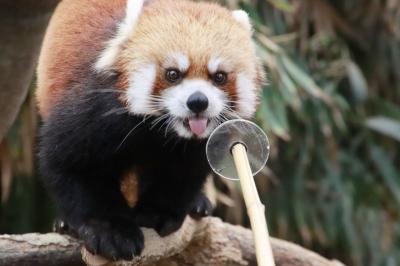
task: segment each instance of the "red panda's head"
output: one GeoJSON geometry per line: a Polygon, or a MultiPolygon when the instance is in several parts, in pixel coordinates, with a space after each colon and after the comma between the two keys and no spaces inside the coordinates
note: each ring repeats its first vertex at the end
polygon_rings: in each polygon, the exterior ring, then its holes
{"type": "Polygon", "coordinates": [[[263,73],[255,54],[255,49],[251,39],[252,28],[247,15],[244,11],[230,11],[215,4],[205,3],[196,3],[183,0],[128,0],[126,17],[119,27],[117,34],[110,40],[96,63],[96,69],[102,72],[113,71],[120,74],[119,86],[125,91],[123,100],[132,114],[163,116],[171,128],[180,136],[186,138],[196,137],[206,138],[218,124],[225,120],[238,117],[249,118],[253,116],[257,105],[257,97],[263,78],[263,73]]]}

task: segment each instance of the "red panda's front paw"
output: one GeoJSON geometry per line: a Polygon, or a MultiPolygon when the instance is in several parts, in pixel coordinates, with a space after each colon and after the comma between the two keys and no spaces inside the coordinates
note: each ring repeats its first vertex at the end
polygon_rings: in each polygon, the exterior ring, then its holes
{"type": "Polygon", "coordinates": [[[182,226],[185,216],[186,215],[178,217],[166,216],[165,216],[160,217],[158,223],[154,229],[155,229],[158,234],[162,237],[166,236],[176,231],[182,226]]]}
{"type": "Polygon", "coordinates": [[[83,241],[85,246],[88,251],[96,255],[99,255],[107,259],[116,261],[119,260],[131,260],[135,256],[140,254],[144,247],[144,237],[142,232],[138,226],[134,224],[130,224],[129,226],[122,226],[96,220],[84,225],[80,226],[78,231],[79,237],[83,241]]]}
{"type": "Polygon", "coordinates": [[[195,219],[200,219],[203,217],[205,217],[211,215],[213,208],[212,204],[206,196],[202,194],[200,194],[196,199],[194,203],[190,212],[190,216],[195,219]]]}

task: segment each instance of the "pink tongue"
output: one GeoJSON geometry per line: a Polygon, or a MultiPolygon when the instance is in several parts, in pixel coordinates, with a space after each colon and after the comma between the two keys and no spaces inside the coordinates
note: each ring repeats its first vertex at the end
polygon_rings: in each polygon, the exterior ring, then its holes
{"type": "Polygon", "coordinates": [[[204,118],[191,118],[193,119],[189,119],[189,126],[192,132],[197,135],[200,135],[204,133],[207,127],[207,124],[208,120],[204,118]]]}

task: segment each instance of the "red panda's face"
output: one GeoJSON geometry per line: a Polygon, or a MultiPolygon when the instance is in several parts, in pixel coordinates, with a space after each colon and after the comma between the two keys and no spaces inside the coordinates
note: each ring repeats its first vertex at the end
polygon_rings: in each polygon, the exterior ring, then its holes
{"type": "Polygon", "coordinates": [[[218,124],[228,119],[239,118],[249,118],[254,114],[257,103],[257,96],[262,77],[251,39],[251,30],[246,15],[241,11],[233,13],[216,5],[181,1],[160,0],[145,7],[132,34],[121,47],[116,62],[117,67],[122,75],[122,83],[126,92],[124,101],[132,114],[159,116],[158,122],[163,123],[167,131],[172,129],[180,136],[186,138],[206,138],[218,124]]]}

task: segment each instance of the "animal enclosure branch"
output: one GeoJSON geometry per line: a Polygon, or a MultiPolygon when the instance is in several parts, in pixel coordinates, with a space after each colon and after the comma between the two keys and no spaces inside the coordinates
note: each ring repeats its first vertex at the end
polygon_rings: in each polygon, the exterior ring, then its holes
{"type": "MultiPolygon", "coordinates": [[[[119,262],[112,264],[98,257],[89,254],[86,250],[82,250],[84,259],[93,266],[115,265],[120,266],[155,265],[155,266],[176,265],[256,265],[256,261],[252,235],[251,231],[242,227],[223,223],[219,218],[207,218],[198,222],[188,218],[179,231],[165,238],[160,238],[152,229],[144,229],[145,245],[142,255],[129,262],[119,262]]],[[[45,234],[9,235],[0,236],[0,266],[27,265],[33,266],[38,265],[44,266],[51,265],[83,265],[81,258],[81,243],[75,239],[57,234],[45,234]]],[[[296,245],[282,240],[272,239],[272,246],[277,266],[341,266],[340,262],[328,260],[315,253],[296,245]]]]}

